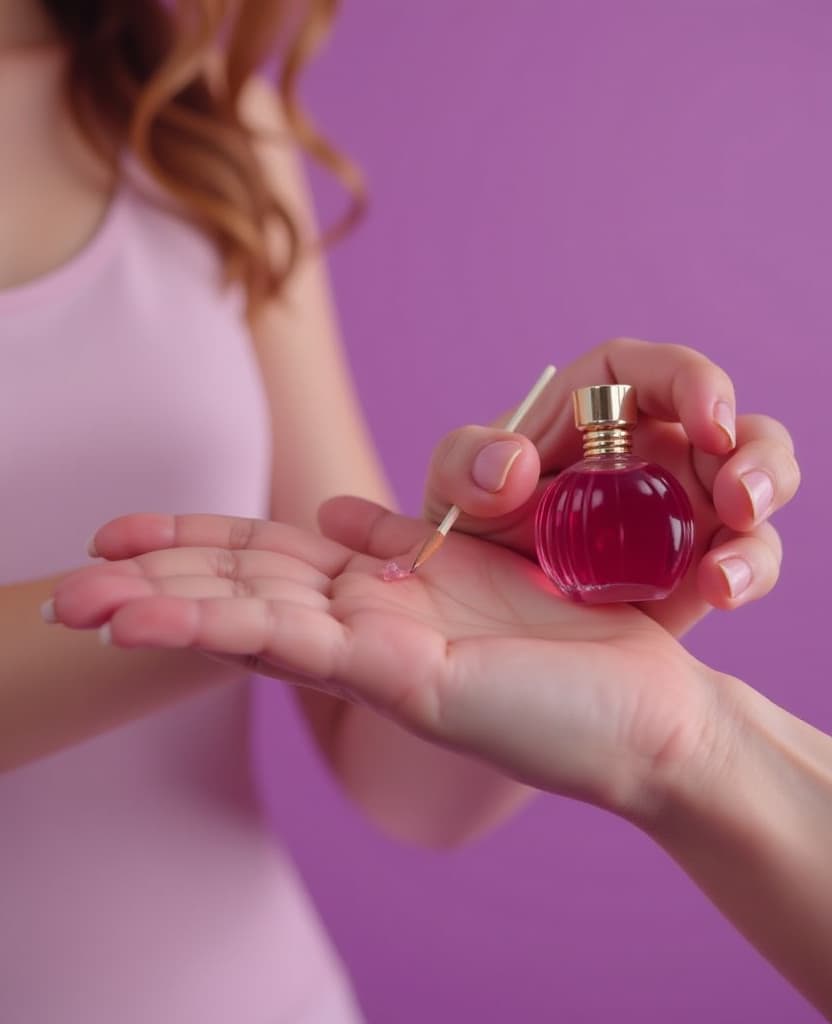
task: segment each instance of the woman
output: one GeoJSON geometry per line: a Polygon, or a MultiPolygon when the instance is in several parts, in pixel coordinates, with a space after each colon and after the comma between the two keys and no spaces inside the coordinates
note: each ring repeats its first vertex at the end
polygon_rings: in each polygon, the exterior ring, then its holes
{"type": "MultiPolygon", "coordinates": [[[[273,1020],[341,1022],[358,1018],[349,985],[289,861],[263,824],[248,766],[248,665],[220,664],[191,651],[124,651],[39,623],[35,610],[84,558],[84,541],[97,522],[146,507],[275,518],[312,528],[321,501],[344,490],[387,503],[390,496],[349,384],[304,183],[288,139],[294,138],[350,179],[347,165],[311,131],[294,98],[298,73],[331,14],[331,3],[130,3],[3,0],[0,4],[0,123],[6,133],[0,159],[0,370],[4,447],[3,568],[0,613],[4,657],[0,683],[0,807],[6,826],[0,859],[2,926],[0,1017],[23,1024],[55,1019],[81,1022],[273,1020]],[[253,72],[274,46],[281,57],[280,98],[253,72]]],[[[318,746],[353,798],[386,829],[415,842],[454,843],[502,818],[526,798],[529,790],[490,769],[425,743],[368,710],[308,690],[298,697],[318,746]]],[[[703,400],[733,409],[731,383],[706,361],[669,349],[668,359],[707,387],[703,400]]],[[[747,597],[761,594],[776,578],[776,542],[771,535],[750,554],[758,581],[747,597]]],[[[751,424],[744,442],[773,475],[782,442],[751,424]]],[[[704,426],[694,443],[717,458],[732,445],[723,428],[704,426]]],[[[723,604],[731,603],[715,565],[702,570],[723,604]]],[[[452,498],[440,475],[430,489],[436,504],[452,498]]],[[[698,510],[711,522],[721,518],[706,493],[698,510]]],[[[787,500],[795,480],[785,480],[770,505],[787,500]]],[[[736,480],[728,489],[738,503],[744,493],[736,480]]],[[[686,439],[676,455],[689,459],[686,439]]]]}

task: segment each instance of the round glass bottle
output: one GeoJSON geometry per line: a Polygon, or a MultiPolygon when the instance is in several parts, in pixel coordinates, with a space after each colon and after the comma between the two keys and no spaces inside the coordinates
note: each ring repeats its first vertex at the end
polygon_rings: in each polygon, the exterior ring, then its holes
{"type": "Polygon", "coordinates": [[[669,471],[632,454],[632,431],[638,418],[635,390],[627,385],[604,385],[579,389],[572,394],[576,428],[583,432],[584,459],[559,474],[543,495],[536,514],[535,535],[537,556],[542,569],[564,594],[577,601],[587,603],[634,602],[666,598],[682,578],[690,564],[694,536],[692,507],[684,488],[669,471]]]}

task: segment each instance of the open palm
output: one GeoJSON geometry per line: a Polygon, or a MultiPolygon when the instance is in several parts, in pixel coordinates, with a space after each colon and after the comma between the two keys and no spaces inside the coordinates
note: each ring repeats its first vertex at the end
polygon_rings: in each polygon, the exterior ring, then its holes
{"type": "Polygon", "coordinates": [[[619,808],[633,806],[655,768],[681,762],[698,744],[708,697],[701,666],[658,625],[632,606],[585,608],[562,599],[528,560],[505,548],[466,536],[451,536],[441,554],[413,578],[390,584],[380,579],[383,561],[413,547],[424,535],[424,524],[396,516],[359,499],[340,499],[328,509],[347,545],[280,524],[211,516],[129,516],[106,525],[95,538],[99,553],[114,561],[80,570],[62,581],[55,593],[55,616],[66,625],[88,629],[108,622],[112,641],[123,646],[189,647],[244,664],[256,671],[344,695],[367,704],[424,737],[484,757],[525,782],[619,808]]]}

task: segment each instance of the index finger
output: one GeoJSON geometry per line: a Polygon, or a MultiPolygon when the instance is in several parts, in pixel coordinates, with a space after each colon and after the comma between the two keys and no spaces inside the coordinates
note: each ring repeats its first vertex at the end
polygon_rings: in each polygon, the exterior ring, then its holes
{"type": "Polygon", "coordinates": [[[733,449],[735,442],[735,396],[732,382],[727,373],[701,353],[681,345],[653,343],[637,339],[619,338],[600,345],[570,365],[555,377],[540,402],[528,413],[521,432],[534,441],[540,452],[544,472],[571,464],[581,457],[581,439],[574,427],[571,393],[578,388],[601,384],[630,384],[635,388],[640,412],[663,421],[680,422],[692,446],[713,454],[725,454],[733,449]]]}

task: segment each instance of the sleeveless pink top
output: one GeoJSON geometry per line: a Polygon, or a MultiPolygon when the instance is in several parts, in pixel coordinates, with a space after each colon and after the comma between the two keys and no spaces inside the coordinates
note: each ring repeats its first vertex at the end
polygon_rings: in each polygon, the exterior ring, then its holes
{"type": "MultiPolygon", "coordinates": [[[[349,986],[287,855],[269,834],[260,815],[249,774],[247,681],[242,679],[0,777],[0,1021],[16,1024],[337,1024],[359,1020],[349,986]]],[[[85,545],[97,524],[130,510],[209,511],[246,515],[267,513],[270,467],[268,409],[256,361],[243,321],[240,296],[220,292],[218,260],[210,243],[180,220],[158,209],[125,181],[94,239],[68,265],[0,296],[0,584],[42,577],[85,563],[85,545]]]]}

